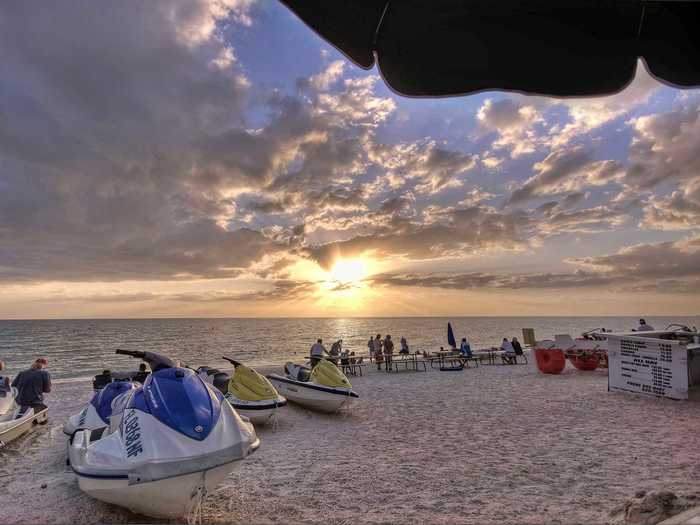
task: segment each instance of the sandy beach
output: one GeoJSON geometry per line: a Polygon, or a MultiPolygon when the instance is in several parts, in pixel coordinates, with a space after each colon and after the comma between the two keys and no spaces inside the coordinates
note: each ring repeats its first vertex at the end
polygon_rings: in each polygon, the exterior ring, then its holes
{"type": "MultiPolygon", "coordinates": [[[[316,414],[292,405],[280,411],[278,429],[258,428],[263,445],[207,499],[204,509],[204,522],[301,523],[609,523],[611,511],[640,490],[669,490],[683,496],[698,493],[700,477],[696,450],[700,449],[700,403],[608,393],[606,371],[583,373],[569,369],[561,376],[538,375],[532,365],[518,366],[485,366],[460,372],[378,373],[374,369],[363,377],[350,377],[361,398],[350,410],[335,416],[316,414]]],[[[65,437],[60,430],[65,419],[90,397],[90,387],[84,382],[59,383],[50,398],[51,423],[0,452],[0,477],[5,488],[0,494],[0,523],[80,523],[153,521],[91,499],[80,492],[73,475],[65,464],[65,437]]]]}

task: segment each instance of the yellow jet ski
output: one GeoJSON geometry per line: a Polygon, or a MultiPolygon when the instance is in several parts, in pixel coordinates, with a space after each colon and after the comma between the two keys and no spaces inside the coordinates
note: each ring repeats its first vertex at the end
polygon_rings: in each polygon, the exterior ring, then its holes
{"type": "Polygon", "coordinates": [[[207,367],[200,367],[197,371],[201,378],[217,387],[224,395],[226,399],[238,413],[246,417],[256,424],[263,424],[267,423],[279,407],[287,405],[287,400],[279,394],[267,378],[251,368],[235,360],[224,356],[223,358],[234,365],[234,372],[231,376],[218,370],[207,367]]]}
{"type": "Polygon", "coordinates": [[[308,408],[330,413],[337,412],[340,408],[350,405],[354,399],[359,398],[358,394],[352,390],[352,386],[346,376],[341,372],[339,368],[329,361],[321,360],[313,369],[288,362],[285,366],[285,375],[271,374],[267,377],[277,390],[285,396],[288,400],[308,408]]]}

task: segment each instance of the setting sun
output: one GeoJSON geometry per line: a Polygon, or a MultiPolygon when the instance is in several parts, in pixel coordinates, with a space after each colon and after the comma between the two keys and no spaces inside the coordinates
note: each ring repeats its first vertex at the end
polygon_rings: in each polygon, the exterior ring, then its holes
{"type": "Polygon", "coordinates": [[[335,263],[330,273],[330,276],[333,281],[343,284],[359,283],[367,274],[365,262],[360,259],[345,260],[341,259],[335,263]]]}

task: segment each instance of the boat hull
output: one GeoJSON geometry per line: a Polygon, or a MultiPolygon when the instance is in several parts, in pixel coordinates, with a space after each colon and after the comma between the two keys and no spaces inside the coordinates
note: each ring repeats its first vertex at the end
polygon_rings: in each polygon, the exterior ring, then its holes
{"type": "Polygon", "coordinates": [[[267,376],[275,387],[275,389],[289,401],[314,410],[329,413],[335,413],[344,407],[348,407],[359,396],[350,389],[324,387],[315,383],[303,382],[272,374],[267,376]]]}
{"type": "Polygon", "coordinates": [[[48,409],[45,409],[37,414],[34,414],[33,410],[22,418],[12,420],[4,423],[0,423],[0,449],[15,440],[31,430],[35,424],[39,424],[45,422],[48,418],[48,409]]]}
{"type": "Polygon", "coordinates": [[[255,424],[263,425],[269,422],[271,418],[275,415],[278,408],[286,406],[287,400],[283,397],[279,395],[277,399],[271,400],[257,401],[253,402],[249,401],[241,400],[229,394],[225,396],[227,400],[236,411],[241,415],[247,418],[255,424]]]}
{"type": "Polygon", "coordinates": [[[100,478],[77,475],[80,489],[92,497],[99,500],[124,507],[135,513],[157,518],[178,518],[184,516],[193,511],[198,501],[198,491],[199,487],[205,487],[207,492],[212,491],[223,481],[225,477],[237,468],[241,460],[234,461],[208,470],[145,483],[131,484],[128,479],[122,479],[100,478]]]}

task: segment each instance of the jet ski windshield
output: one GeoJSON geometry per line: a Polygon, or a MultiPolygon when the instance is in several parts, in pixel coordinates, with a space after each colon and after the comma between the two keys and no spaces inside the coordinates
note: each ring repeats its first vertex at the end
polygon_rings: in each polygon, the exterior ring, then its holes
{"type": "Polygon", "coordinates": [[[218,393],[214,394],[193,371],[183,368],[166,368],[157,371],[150,375],[142,388],[133,395],[127,407],[140,410],[153,416],[167,426],[195,440],[202,441],[207,437],[218,421],[221,409],[222,395],[218,393]]]}

